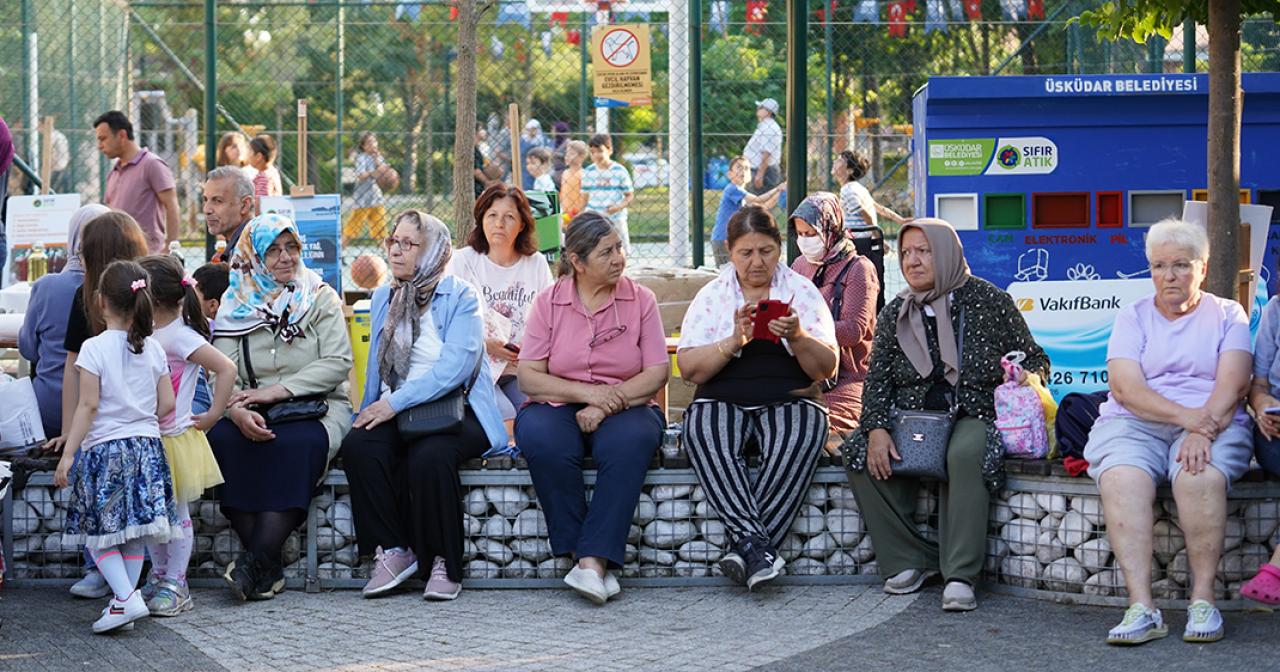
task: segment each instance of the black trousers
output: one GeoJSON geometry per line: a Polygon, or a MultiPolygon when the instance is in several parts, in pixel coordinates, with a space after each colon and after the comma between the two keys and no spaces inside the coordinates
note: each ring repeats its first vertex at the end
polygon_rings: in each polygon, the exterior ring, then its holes
{"type": "Polygon", "coordinates": [[[370,430],[353,428],[344,439],[340,453],[350,487],[352,507],[360,555],[371,555],[379,545],[384,549],[399,547],[411,548],[419,560],[420,571],[428,573],[435,557],[444,557],[450,581],[461,582],[463,575],[463,544],[462,493],[458,472],[459,464],[483,454],[489,446],[487,435],[470,408],[459,431],[425,437],[411,443],[402,438],[393,419],[370,430]]]}

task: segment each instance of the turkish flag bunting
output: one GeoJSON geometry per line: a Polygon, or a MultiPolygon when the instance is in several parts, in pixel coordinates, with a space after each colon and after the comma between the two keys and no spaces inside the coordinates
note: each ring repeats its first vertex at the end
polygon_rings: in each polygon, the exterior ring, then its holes
{"type": "MultiPolygon", "coordinates": [[[[829,7],[829,14],[833,21],[837,13],[838,4],[837,0],[831,0],[829,7]]],[[[819,8],[816,12],[817,19],[820,23],[824,23],[827,21],[828,11],[819,8]]]]}
{"type": "Polygon", "coordinates": [[[581,44],[581,32],[576,29],[566,31],[566,43],[577,46],[581,44]]]}
{"type": "Polygon", "coordinates": [[[747,0],[746,5],[746,22],[747,26],[745,32],[758,35],[762,32],[759,24],[763,24],[767,15],[767,0],[747,0]]]}
{"type": "Polygon", "coordinates": [[[550,15],[550,24],[553,25],[559,24],[562,28],[567,27],[568,16],[568,12],[552,12],[550,15]]]}
{"type": "Polygon", "coordinates": [[[982,19],[981,0],[964,0],[964,6],[967,17],[970,21],[978,21],[982,19]]]}
{"type": "Polygon", "coordinates": [[[458,5],[454,4],[449,7],[449,21],[456,21],[458,18],[459,11],[457,6],[458,5]]]}
{"type": "Polygon", "coordinates": [[[907,3],[902,1],[888,2],[888,13],[889,35],[892,37],[905,37],[907,28],[905,18],[907,10],[907,3]]]}
{"type": "Polygon", "coordinates": [[[1028,0],[1027,5],[1027,15],[1028,19],[1032,19],[1036,18],[1043,19],[1045,18],[1044,4],[1043,0],[1028,0]]]}

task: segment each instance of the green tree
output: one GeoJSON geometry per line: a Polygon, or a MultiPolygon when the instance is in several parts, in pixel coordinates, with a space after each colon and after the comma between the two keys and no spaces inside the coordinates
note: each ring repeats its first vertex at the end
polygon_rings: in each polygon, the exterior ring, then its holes
{"type": "Polygon", "coordinates": [[[1112,40],[1127,39],[1142,43],[1155,34],[1169,39],[1174,27],[1188,20],[1206,24],[1209,32],[1208,184],[1209,218],[1208,227],[1212,254],[1207,276],[1207,291],[1220,296],[1237,296],[1237,243],[1240,225],[1238,206],[1242,96],[1241,85],[1241,35],[1242,15],[1271,13],[1273,19],[1280,20],[1280,4],[1275,0],[1115,0],[1079,15],[1083,21],[1098,28],[1101,36],[1112,40]]]}

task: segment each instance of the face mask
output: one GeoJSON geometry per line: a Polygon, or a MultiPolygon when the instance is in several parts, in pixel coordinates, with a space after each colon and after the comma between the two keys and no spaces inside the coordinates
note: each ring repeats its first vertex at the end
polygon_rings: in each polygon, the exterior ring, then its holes
{"type": "Polygon", "coordinates": [[[798,236],[796,242],[801,253],[810,261],[814,263],[821,263],[825,255],[824,242],[820,236],[815,235],[813,236],[798,236]]]}

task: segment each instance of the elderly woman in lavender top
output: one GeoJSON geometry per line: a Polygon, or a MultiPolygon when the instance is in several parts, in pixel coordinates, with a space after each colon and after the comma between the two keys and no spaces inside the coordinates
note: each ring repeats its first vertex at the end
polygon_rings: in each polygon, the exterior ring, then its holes
{"type": "Polygon", "coordinates": [[[1223,620],[1214,603],[1216,574],[1225,539],[1227,490],[1249,467],[1253,446],[1250,420],[1241,402],[1248,389],[1253,362],[1248,319],[1240,304],[1202,291],[1210,247],[1203,227],[1172,219],[1155,224],[1146,235],[1146,252],[1156,293],[1122,309],[1117,316],[1108,347],[1109,394],[1083,452],[1101,492],[1108,538],[1124,577],[1130,604],[1121,623],[1110,630],[1106,642],[1119,645],[1139,644],[1168,635],[1168,629],[1152,598],[1153,508],[1157,485],[1171,481],[1180,526],[1185,536],[1192,581],[1184,641],[1211,642],[1224,638],[1223,620]]]}

